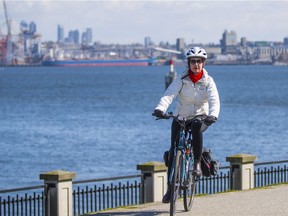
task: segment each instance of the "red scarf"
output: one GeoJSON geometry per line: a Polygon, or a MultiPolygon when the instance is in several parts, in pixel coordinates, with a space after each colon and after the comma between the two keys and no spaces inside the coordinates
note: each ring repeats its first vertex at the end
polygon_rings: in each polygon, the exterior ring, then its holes
{"type": "Polygon", "coordinates": [[[201,79],[203,74],[203,70],[200,70],[202,71],[197,74],[194,74],[191,70],[190,68],[189,70],[189,76],[193,83],[195,83],[201,79]]]}

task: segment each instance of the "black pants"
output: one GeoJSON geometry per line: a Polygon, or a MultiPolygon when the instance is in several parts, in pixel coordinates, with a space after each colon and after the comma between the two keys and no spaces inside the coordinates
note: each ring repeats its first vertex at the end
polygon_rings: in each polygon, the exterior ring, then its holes
{"type": "MultiPolygon", "coordinates": [[[[201,118],[192,121],[189,127],[191,127],[192,136],[193,140],[193,146],[194,160],[200,160],[202,152],[203,144],[203,133],[206,129],[207,131],[208,126],[202,122],[201,118]]],[[[179,132],[181,128],[179,124],[175,119],[172,123],[171,130],[171,144],[169,152],[168,172],[168,180],[170,173],[172,164],[174,156],[174,152],[175,144],[178,145],[179,139],[179,132]]]]}

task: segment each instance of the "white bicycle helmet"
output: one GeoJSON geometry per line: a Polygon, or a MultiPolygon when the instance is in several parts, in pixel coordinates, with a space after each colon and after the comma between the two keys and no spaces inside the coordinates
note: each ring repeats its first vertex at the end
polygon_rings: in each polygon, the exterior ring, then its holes
{"type": "Polygon", "coordinates": [[[205,59],[207,59],[207,54],[205,50],[203,48],[199,47],[192,47],[194,48],[190,48],[187,53],[186,55],[186,59],[188,59],[192,57],[199,57],[205,59]]]}

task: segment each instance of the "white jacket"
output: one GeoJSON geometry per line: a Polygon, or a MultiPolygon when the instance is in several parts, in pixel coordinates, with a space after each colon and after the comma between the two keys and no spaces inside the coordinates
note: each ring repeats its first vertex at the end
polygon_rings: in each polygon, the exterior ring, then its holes
{"type": "Polygon", "coordinates": [[[188,75],[188,71],[184,72],[182,76],[178,76],[170,85],[165,92],[155,109],[161,110],[165,113],[172,102],[174,98],[178,96],[178,103],[175,110],[174,114],[179,116],[181,118],[190,119],[197,115],[210,115],[218,118],[220,110],[220,102],[218,93],[216,85],[212,77],[210,77],[205,69],[203,69],[203,76],[199,81],[194,84],[191,80],[188,75]]]}

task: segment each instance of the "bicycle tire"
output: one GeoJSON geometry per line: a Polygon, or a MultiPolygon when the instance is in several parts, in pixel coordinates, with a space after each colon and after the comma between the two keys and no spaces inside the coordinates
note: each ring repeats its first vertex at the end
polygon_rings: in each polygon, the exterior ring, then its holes
{"type": "MultiPolygon", "coordinates": [[[[183,202],[185,211],[190,211],[193,205],[193,203],[196,191],[196,186],[198,181],[198,177],[197,177],[193,175],[192,176],[192,172],[189,172],[189,179],[188,186],[183,192],[183,202]]],[[[189,168],[191,165],[193,166],[191,158],[189,162],[189,168]]]]}
{"type": "Polygon", "coordinates": [[[183,160],[181,156],[182,156],[182,152],[179,150],[178,149],[175,159],[175,165],[173,178],[171,187],[170,204],[170,216],[174,216],[175,215],[176,207],[176,201],[177,201],[180,188],[181,184],[181,178],[182,160],[183,160]]]}

